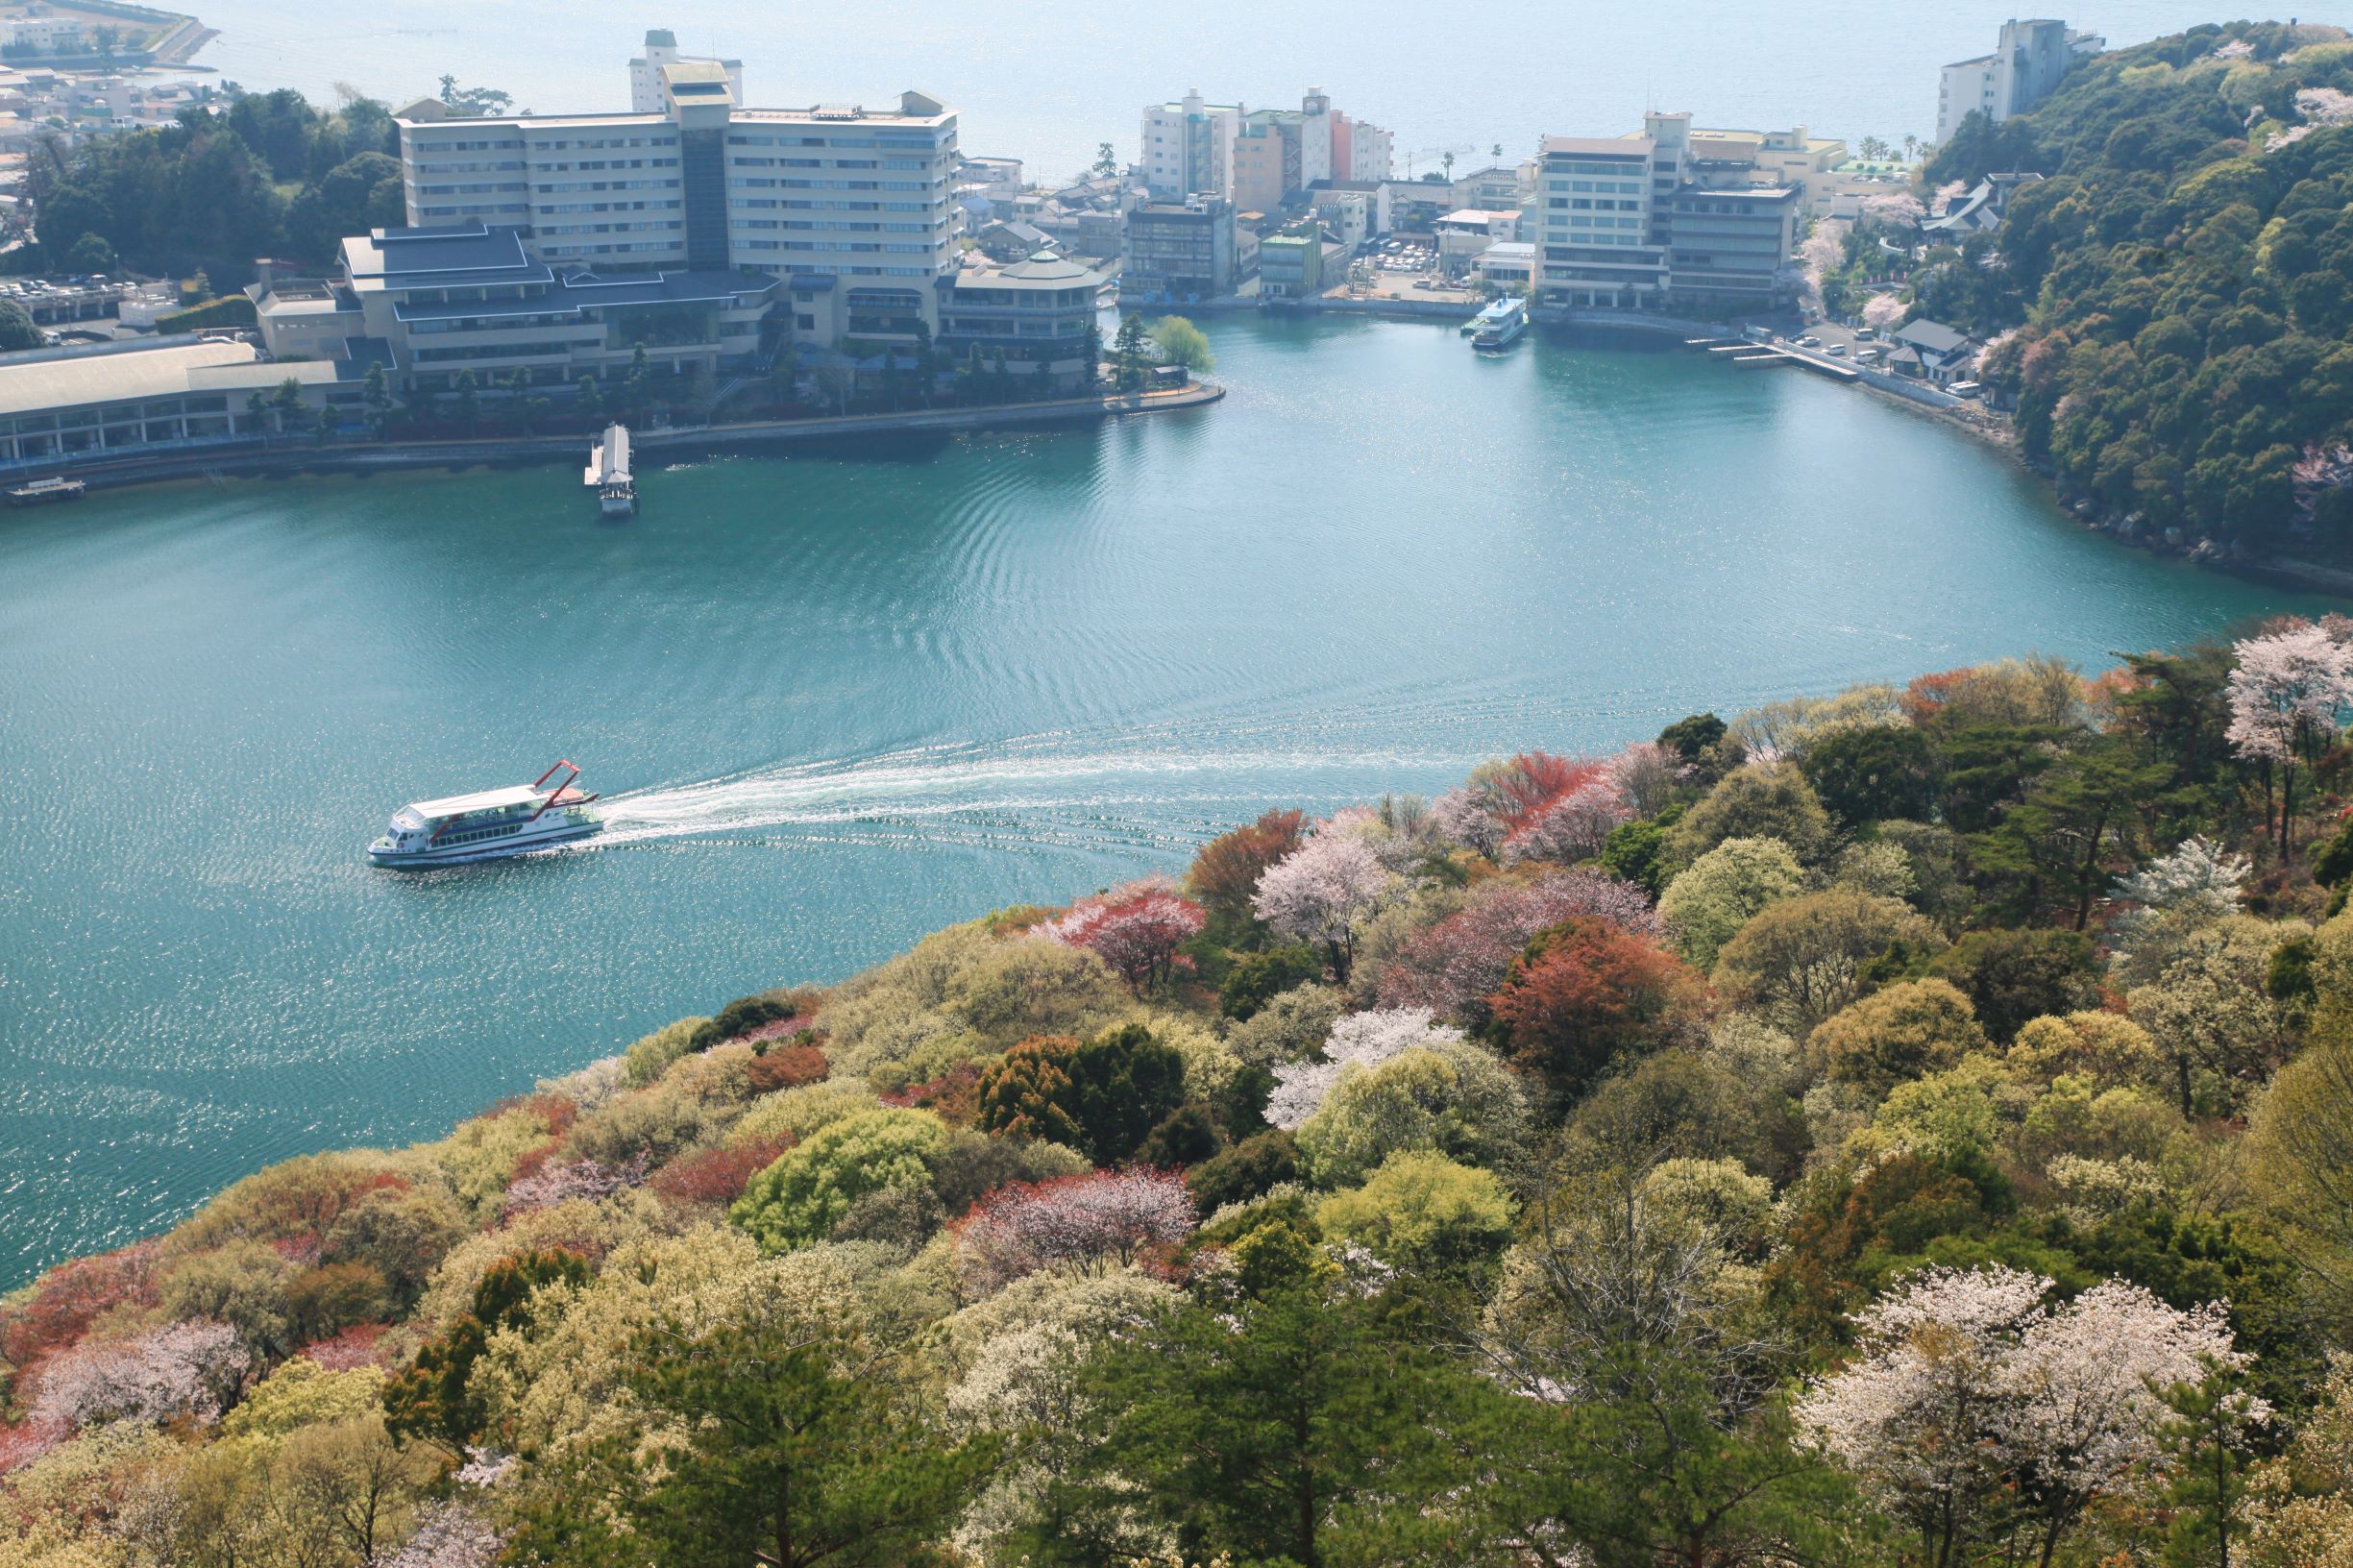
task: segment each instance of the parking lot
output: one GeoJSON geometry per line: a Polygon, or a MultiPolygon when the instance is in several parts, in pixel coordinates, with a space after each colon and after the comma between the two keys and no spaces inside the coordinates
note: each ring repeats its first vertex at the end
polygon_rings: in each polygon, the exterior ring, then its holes
{"type": "Polygon", "coordinates": [[[1353,262],[1348,280],[1336,292],[1362,298],[1381,298],[1471,305],[1479,304],[1481,298],[1473,281],[1451,282],[1437,276],[1435,249],[1424,242],[1391,239],[1353,262]]]}

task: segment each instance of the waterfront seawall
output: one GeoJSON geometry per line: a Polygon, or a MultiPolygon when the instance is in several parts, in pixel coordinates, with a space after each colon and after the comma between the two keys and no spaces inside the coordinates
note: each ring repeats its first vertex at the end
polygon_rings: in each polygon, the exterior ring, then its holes
{"type": "MultiPolygon", "coordinates": [[[[274,446],[241,441],[122,458],[20,464],[18,473],[66,473],[98,490],[178,479],[270,474],[350,472],[499,464],[576,463],[592,438],[589,432],[462,440],[307,445],[295,436],[274,446]]],[[[1076,423],[1205,406],[1222,400],[1226,390],[1215,382],[1195,382],[1180,389],[971,408],[929,409],[631,430],[632,446],[641,453],[668,455],[812,443],[874,435],[976,430],[1076,423]]]]}

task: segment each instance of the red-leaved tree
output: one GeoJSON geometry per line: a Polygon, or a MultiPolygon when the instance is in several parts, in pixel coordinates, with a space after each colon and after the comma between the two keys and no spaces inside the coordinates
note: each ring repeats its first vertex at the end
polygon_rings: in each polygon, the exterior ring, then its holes
{"type": "Polygon", "coordinates": [[[797,1139],[788,1132],[775,1137],[751,1139],[741,1143],[681,1155],[658,1171],[648,1184],[654,1192],[676,1203],[726,1205],[741,1197],[750,1178],[794,1147],[797,1139]]]}
{"type": "Polygon", "coordinates": [[[42,1275],[24,1303],[0,1316],[0,1357],[19,1371],[80,1338],[97,1317],[122,1303],[150,1303],[156,1242],[144,1241],[116,1251],[63,1263],[42,1275]]]}
{"type": "Polygon", "coordinates": [[[1656,1049],[1703,1000],[1705,991],[1698,974],[1656,942],[1594,917],[1579,915],[1536,936],[1488,1003],[1494,1024],[1515,1065],[1544,1085],[1556,1109],[1572,1102],[1612,1064],[1656,1049]]]}
{"type": "Polygon", "coordinates": [[[1251,916],[1251,898],[1263,872],[1295,850],[1303,841],[1304,813],[1297,809],[1265,813],[1255,823],[1234,829],[1210,841],[1200,848],[1186,877],[1188,890],[1209,914],[1228,922],[1245,922],[1251,916]]]}
{"type": "Polygon", "coordinates": [[[1129,883],[1103,894],[1079,900],[1066,915],[1038,928],[1041,933],[1065,944],[1093,951],[1139,992],[1168,976],[1178,963],[1178,947],[1202,929],[1207,920],[1203,907],[1185,897],[1170,878],[1155,876],[1129,883]]]}
{"type": "Polygon", "coordinates": [[[1014,1183],[983,1198],[958,1228],[959,1255],[969,1281],[979,1290],[991,1293],[1015,1279],[1051,1267],[1096,1275],[1132,1264],[1154,1248],[1173,1247],[1190,1234],[1196,1218],[1193,1201],[1180,1175],[1169,1171],[1135,1169],[1122,1172],[1101,1171],[1037,1184],[1014,1183]]]}

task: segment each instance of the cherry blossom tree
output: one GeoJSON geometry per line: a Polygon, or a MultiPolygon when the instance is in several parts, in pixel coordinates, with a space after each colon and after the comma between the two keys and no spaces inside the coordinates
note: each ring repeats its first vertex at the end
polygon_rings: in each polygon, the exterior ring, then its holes
{"type": "MultiPolygon", "coordinates": [[[[2140,1492],[2162,1480],[2168,1392],[2248,1362],[2235,1348],[2219,1304],[2186,1312],[2168,1307],[2140,1286],[2111,1280],[2054,1309],[2047,1304],[2051,1281],[2023,1271],[1994,1265],[1983,1269],[1931,1268],[1914,1276],[1854,1316],[1857,1356],[1845,1367],[1814,1382],[1796,1409],[1801,1425],[1851,1470],[1879,1505],[1921,1534],[1927,1561],[1943,1567],[1965,1559],[1972,1546],[2015,1527],[2026,1530],[2047,1568],[2066,1534],[2098,1497],[2140,1492]]],[[[2260,1406],[2246,1402],[2243,1418],[2260,1419],[2260,1406]]]]}
{"type": "Polygon", "coordinates": [[[1864,303],[1861,312],[1863,324],[1876,331],[1885,331],[1900,323],[1907,308],[1900,296],[1893,293],[1879,293],[1873,296],[1864,303]]]}
{"type": "Polygon", "coordinates": [[[1512,962],[1538,932],[1578,915],[1598,916],[1625,929],[1647,935],[1659,934],[1659,918],[1639,886],[1596,870],[1553,870],[1525,881],[1495,878],[1474,890],[1462,910],[1413,936],[1394,953],[1380,973],[1377,995],[1384,1008],[1424,1008],[1434,1015],[1477,1023],[1484,1020],[1483,999],[1504,982],[1512,962]]]}
{"type": "Polygon", "coordinates": [[[1409,1007],[1364,1012],[1340,1018],[1334,1026],[1319,1059],[1285,1064],[1274,1068],[1276,1083],[1264,1114],[1271,1125],[1292,1132],[1313,1115],[1345,1070],[1353,1066],[1372,1069],[1409,1049],[1458,1043],[1465,1038],[1461,1030],[1434,1023],[1429,1009],[1409,1007]]]}
{"type": "Polygon", "coordinates": [[[217,1419],[243,1381],[252,1360],[238,1332],[225,1323],[192,1318],[122,1340],[87,1340],[49,1360],[39,1370],[32,1418],[39,1426],[63,1432],[115,1420],[158,1425],[184,1416],[205,1425],[217,1419]]]}
{"type": "Polygon", "coordinates": [[[1586,779],[1541,805],[1505,842],[1503,856],[1506,865],[1531,860],[1569,863],[1597,854],[1611,831],[1636,815],[1614,780],[1603,773],[1586,779]]]}
{"type": "Polygon", "coordinates": [[[1436,828],[1449,840],[1491,858],[1499,853],[1509,825],[1492,809],[1491,800],[1482,792],[1466,784],[1444,792],[1431,803],[1430,814],[1436,828]]]}
{"type": "Polygon", "coordinates": [[[504,1213],[509,1217],[574,1200],[597,1201],[644,1183],[650,1159],[642,1152],[615,1165],[589,1159],[551,1164],[511,1184],[504,1196],[504,1213]]]}
{"type": "Polygon", "coordinates": [[[2225,734],[2241,757],[2259,763],[2265,771],[2267,821],[2271,807],[2271,774],[2276,769],[2280,779],[2278,824],[2280,851],[2284,860],[2291,850],[2295,765],[2334,739],[2342,711],[2353,701],[2353,650],[2322,625],[2303,623],[2236,644],[2236,665],[2226,683],[2231,718],[2225,734]]]}
{"type": "Polygon", "coordinates": [[[1066,915],[1038,928],[1042,934],[1066,944],[1093,951],[1139,992],[1170,974],[1178,963],[1178,947],[1203,928],[1207,918],[1201,906],[1185,897],[1171,878],[1156,876],[1131,882],[1098,896],[1079,900],[1066,915]]]}
{"type": "Polygon", "coordinates": [[[399,1550],[380,1559],[382,1568],[494,1568],[504,1547],[504,1537],[475,1509],[461,1503],[446,1502],[433,1505],[422,1513],[417,1531],[399,1550]]]}
{"type": "Polygon", "coordinates": [[[1363,839],[1327,822],[1302,846],[1261,875],[1252,905],[1258,917],[1280,933],[1301,942],[1326,945],[1336,976],[1344,982],[1353,960],[1358,927],[1390,899],[1399,882],[1363,839]]]}
{"type": "Polygon", "coordinates": [[[1120,1172],[1101,1171],[1037,1184],[1014,1183],[983,1198],[958,1229],[958,1254],[968,1279],[982,1294],[991,1294],[1016,1279],[1046,1269],[1063,1269],[1096,1276],[1133,1263],[1150,1248],[1175,1245],[1191,1233],[1196,1215],[1193,1201],[1180,1175],[1170,1171],[1134,1169],[1120,1172]]]}
{"type": "Polygon", "coordinates": [[[1606,775],[1636,817],[1652,817],[1668,804],[1676,785],[1685,767],[1679,754],[1654,741],[1633,743],[1606,760],[1606,775]]]}

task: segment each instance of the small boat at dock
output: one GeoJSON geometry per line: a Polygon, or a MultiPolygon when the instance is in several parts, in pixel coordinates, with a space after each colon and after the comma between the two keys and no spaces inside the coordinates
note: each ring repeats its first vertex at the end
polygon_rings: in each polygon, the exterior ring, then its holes
{"type": "Polygon", "coordinates": [[[379,868],[420,869],[510,857],[590,837],[602,829],[602,818],[591,808],[598,796],[576,789],[580,769],[564,759],[530,784],[409,803],[393,814],[386,831],[367,847],[368,859],[379,868]],[[551,786],[559,772],[567,776],[551,786]]]}
{"type": "Polygon", "coordinates": [[[591,449],[583,483],[598,492],[601,515],[609,517],[627,516],[635,512],[636,501],[633,478],[630,469],[630,438],[626,427],[617,423],[609,426],[600,440],[591,449]]]}
{"type": "Polygon", "coordinates": [[[86,494],[86,486],[83,480],[59,477],[52,477],[34,480],[6,490],[6,501],[12,507],[79,500],[86,494]]]}

